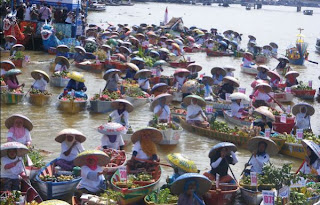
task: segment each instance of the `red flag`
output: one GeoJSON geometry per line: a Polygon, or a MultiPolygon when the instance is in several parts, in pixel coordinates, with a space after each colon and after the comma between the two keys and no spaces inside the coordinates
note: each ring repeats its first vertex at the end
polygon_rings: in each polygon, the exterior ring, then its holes
{"type": "Polygon", "coordinates": [[[164,18],[164,24],[165,26],[168,22],[168,8],[166,7],[164,18]]]}

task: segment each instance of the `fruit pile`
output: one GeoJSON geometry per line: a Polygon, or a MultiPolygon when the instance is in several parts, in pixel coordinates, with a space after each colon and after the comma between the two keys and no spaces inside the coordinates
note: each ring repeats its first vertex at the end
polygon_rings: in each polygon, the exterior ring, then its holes
{"type": "MultiPolygon", "coordinates": [[[[309,140],[310,140],[316,143],[316,144],[320,144],[320,135],[318,135],[318,136],[310,132],[306,131],[304,131],[303,134],[303,138],[309,140]]],[[[297,140],[296,136],[295,136],[291,134],[283,133],[284,139],[286,139],[286,142],[289,143],[301,143],[301,140],[297,140]]]]}
{"type": "Polygon", "coordinates": [[[3,194],[5,195],[1,194],[1,196],[0,205],[12,205],[18,203],[19,203],[20,198],[21,194],[21,192],[19,191],[14,190],[11,192],[7,192],[3,194]]]}
{"type": "Polygon", "coordinates": [[[69,95],[66,95],[60,98],[60,100],[65,101],[71,101],[72,100],[80,102],[86,101],[86,100],[85,96],[84,98],[72,96],[68,94],[69,95]]]}
{"type": "Polygon", "coordinates": [[[55,182],[70,181],[74,179],[75,178],[71,175],[62,175],[56,176],[44,175],[40,175],[40,179],[43,181],[50,181],[55,182]]]}
{"type": "Polygon", "coordinates": [[[225,122],[223,122],[215,120],[216,121],[210,122],[210,128],[215,131],[223,133],[237,135],[237,134],[239,130],[237,127],[232,128],[228,127],[227,123],[225,122]]]}
{"type": "Polygon", "coordinates": [[[239,130],[237,134],[242,137],[252,137],[259,136],[261,131],[261,127],[251,127],[243,126],[245,127],[241,128],[241,130],[239,130]]]}
{"type": "Polygon", "coordinates": [[[13,89],[7,90],[8,93],[15,94],[23,94],[24,93],[22,89],[18,88],[19,89],[13,89]]]}
{"type": "Polygon", "coordinates": [[[121,188],[126,188],[130,189],[137,188],[141,186],[144,186],[155,182],[155,181],[152,176],[152,175],[145,173],[141,172],[143,173],[135,174],[131,174],[127,176],[127,181],[119,181],[115,182],[115,185],[121,188]]]}
{"type": "Polygon", "coordinates": [[[30,90],[30,94],[39,95],[39,94],[48,95],[53,95],[47,91],[44,91],[42,92],[39,90],[33,88],[30,90]]]}
{"type": "Polygon", "coordinates": [[[110,161],[107,166],[108,167],[116,167],[120,166],[124,164],[126,159],[125,151],[121,150],[109,149],[103,149],[103,153],[104,152],[110,157],[110,161]]]}
{"type": "Polygon", "coordinates": [[[126,91],[125,95],[130,97],[137,98],[148,98],[151,96],[147,93],[142,91],[140,88],[136,87],[129,87],[126,91]]]}
{"type": "Polygon", "coordinates": [[[113,101],[117,99],[121,98],[121,95],[119,91],[115,92],[111,92],[111,93],[106,90],[105,91],[104,90],[100,96],[100,94],[96,94],[89,100],[94,101],[113,101]]]}
{"type": "Polygon", "coordinates": [[[291,89],[294,90],[312,90],[312,87],[310,87],[302,82],[301,80],[298,85],[294,86],[293,85],[291,89]]]}
{"type": "Polygon", "coordinates": [[[56,77],[69,78],[67,76],[68,72],[67,71],[63,71],[61,72],[57,72],[53,73],[52,77],[54,77],[52,78],[56,77]]]}
{"type": "Polygon", "coordinates": [[[33,200],[32,202],[27,202],[27,204],[25,205],[39,205],[39,203],[33,200]]]}

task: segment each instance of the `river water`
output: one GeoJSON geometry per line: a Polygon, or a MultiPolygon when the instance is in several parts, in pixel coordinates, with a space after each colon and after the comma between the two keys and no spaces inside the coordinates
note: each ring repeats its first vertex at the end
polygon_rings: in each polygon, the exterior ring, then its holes
{"type": "MultiPolygon", "coordinates": [[[[101,13],[89,13],[88,23],[96,23],[106,28],[106,21],[111,22],[116,25],[119,23],[132,25],[141,23],[156,24],[163,20],[165,8],[168,7],[169,17],[182,17],[186,26],[195,26],[207,29],[216,28],[220,31],[231,29],[243,34],[243,39],[241,47],[246,48],[247,36],[251,34],[257,37],[257,43],[262,46],[268,44],[272,41],[279,45],[279,54],[285,54],[286,47],[295,42],[299,27],[304,28],[305,39],[309,44],[310,60],[320,62],[320,55],[315,52],[316,37],[320,37],[320,8],[314,9],[314,16],[306,16],[296,12],[296,8],[292,7],[263,6],[262,10],[254,10],[248,11],[239,5],[233,5],[229,8],[214,6],[201,6],[155,3],[146,3],[128,7],[108,7],[106,11],[101,13]]],[[[84,133],[88,137],[84,145],[86,149],[93,149],[99,145],[101,136],[96,129],[101,124],[106,122],[107,114],[93,114],[88,111],[84,111],[73,115],[63,113],[57,110],[57,97],[63,88],[48,87],[49,91],[53,94],[50,106],[39,107],[33,106],[28,103],[26,98],[23,103],[16,105],[1,105],[1,142],[5,142],[7,130],[4,124],[5,119],[12,114],[19,113],[26,115],[33,121],[34,128],[31,133],[35,147],[54,152],[47,159],[48,161],[60,155],[60,144],[54,141],[56,134],[64,128],[74,128],[84,133]]],[[[172,147],[158,147],[159,155],[164,163],[166,155],[172,152],[181,152],[196,163],[201,172],[209,170],[209,160],[207,156],[210,148],[219,141],[214,140],[183,131],[179,145],[172,147]]],[[[254,78],[240,72],[241,59],[230,57],[210,58],[204,53],[186,55],[202,65],[205,73],[209,75],[212,67],[217,66],[231,65],[236,66],[235,77],[240,78],[241,86],[247,88],[247,92],[251,92],[250,84],[254,78]]],[[[20,82],[26,82],[25,93],[34,82],[30,74],[33,69],[40,69],[49,73],[49,64],[55,57],[41,52],[26,51],[31,57],[32,62],[22,69],[23,74],[18,77],[20,82]]],[[[320,84],[319,78],[319,65],[305,62],[305,66],[293,66],[300,74],[299,80],[307,81],[312,79],[314,88],[319,88],[320,84]]],[[[146,126],[148,121],[152,118],[152,114],[149,110],[149,106],[145,106],[135,109],[130,115],[130,123],[134,129],[146,126]]],[[[101,74],[96,74],[85,72],[85,76],[88,96],[90,97],[104,88],[105,84],[101,74]]],[[[239,163],[232,167],[237,179],[251,154],[246,150],[238,149],[239,163]]],[[[303,161],[280,155],[271,158],[271,162],[279,166],[285,163],[293,162],[295,170],[303,161]]],[[[313,129],[316,134],[320,134],[320,123],[319,102],[309,102],[314,105],[317,111],[311,120],[313,129]]],[[[175,69],[167,67],[163,74],[172,75],[175,69]]],[[[277,60],[271,59],[268,66],[273,69],[277,64],[277,60]]],[[[172,174],[172,169],[163,167],[165,175],[172,174]]],[[[131,153],[131,145],[126,148],[127,154],[131,153]]],[[[70,69],[83,72],[72,65],[70,69]]],[[[302,100],[295,97],[294,104],[302,100]]],[[[3,59],[8,55],[4,54],[3,59]]]]}

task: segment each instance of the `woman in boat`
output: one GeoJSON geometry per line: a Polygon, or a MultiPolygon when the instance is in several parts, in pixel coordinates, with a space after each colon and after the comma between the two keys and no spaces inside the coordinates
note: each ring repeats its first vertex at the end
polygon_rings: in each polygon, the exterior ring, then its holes
{"type": "Polygon", "coordinates": [[[213,96],[215,96],[215,94],[214,94],[211,86],[213,85],[213,79],[209,76],[205,76],[202,78],[202,82],[204,85],[203,90],[204,88],[204,99],[207,101],[213,101],[213,96]]]}
{"type": "Polygon", "coordinates": [[[170,109],[168,105],[172,100],[172,95],[165,93],[166,94],[161,94],[156,97],[152,103],[151,106],[153,109],[154,114],[157,116],[160,123],[168,123],[170,120],[170,116],[171,114],[170,109]]]}
{"type": "Polygon", "coordinates": [[[252,156],[248,163],[247,162],[246,166],[251,166],[250,172],[255,172],[259,174],[262,174],[262,170],[263,166],[269,162],[270,158],[268,154],[266,151],[268,145],[266,142],[262,141],[261,140],[258,144],[257,150],[252,152],[252,156]]]}
{"type": "Polygon", "coordinates": [[[83,75],[80,73],[74,71],[67,74],[70,79],[66,87],[67,90],[70,91],[72,90],[77,91],[84,92],[88,89],[87,88],[84,83],[85,81],[83,75]]]}
{"type": "Polygon", "coordinates": [[[18,114],[14,114],[7,118],[5,122],[5,126],[9,129],[7,136],[7,142],[18,142],[23,144],[27,146],[31,146],[32,141],[31,137],[30,132],[33,128],[33,125],[30,119],[23,115],[18,114]]]}
{"type": "Polygon", "coordinates": [[[214,81],[214,85],[220,85],[222,83],[223,79],[226,75],[226,71],[223,68],[219,67],[215,67],[211,69],[211,71],[212,77],[214,81]]]}
{"type": "Polygon", "coordinates": [[[20,84],[19,83],[19,82],[17,78],[17,74],[19,74],[22,72],[15,74],[17,73],[11,73],[9,70],[5,75],[6,79],[6,83],[8,87],[9,91],[10,90],[22,89],[25,85],[24,83],[20,84]]]}
{"type": "Polygon", "coordinates": [[[291,67],[287,64],[289,63],[289,59],[285,57],[281,57],[279,58],[278,59],[279,63],[278,64],[276,67],[276,69],[282,70],[282,74],[284,75],[291,70],[291,67]]]}
{"type": "Polygon", "coordinates": [[[299,73],[295,71],[290,71],[288,72],[287,72],[285,76],[286,80],[286,87],[291,87],[295,85],[298,85],[299,84],[297,78],[299,75],[299,73]]]}
{"type": "Polygon", "coordinates": [[[54,71],[56,72],[60,72],[67,71],[70,66],[69,60],[66,58],[62,56],[58,56],[57,58],[56,56],[55,63],[56,63],[54,71]]]}
{"type": "Polygon", "coordinates": [[[231,113],[232,117],[235,117],[240,119],[241,118],[244,111],[244,107],[242,103],[240,102],[243,100],[239,99],[234,99],[236,100],[231,100],[232,104],[231,102],[231,113]]]}
{"type": "Polygon", "coordinates": [[[127,63],[126,75],[124,79],[134,79],[135,74],[139,71],[139,69],[136,65],[136,64],[131,63],[127,63]]]}
{"type": "Polygon", "coordinates": [[[265,106],[261,106],[257,108],[253,111],[260,115],[261,118],[256,119],[253,123],[253,127],[254,126],[260,127],[262,132],[265,132],[265,129],[270,128],[268,129],[272,130],[272,121],[276,120],[275,119],[274,115],[267,109],[269,108],[265,106]]]}
{"type": "Polygon", "coordinates": [[[212,50],[214,46],[214,42],[213,39],[208,39],[208,41],[206,41],[205,45],[207,49],[212,50]]]}
{"type": "Polygon", "coordinates": [[[127,129],[125,127],[118,123],[114,122],[110,122],[102,125],[98,127],[98,132],[103,134],[102,138],[101,139],[101,147],[104,149],[110,149],[108,148],[119,150],[123,150],[125,145],[121,134],[126,132],[127,129]]]}
{"type": "Polygon", "coordinates": [[[294,105],[292,109],[293,116],[294,114],[296,118],[295,121],[295,125],[294,130],[299,129],[307,130],[311,130],[311,123],[310,119],[312,115],[313,115],[315,111],[314,107],[307,103],[299,103],[295,105],[294,105]]]}
{"type": "Polygon", "coordinates": [[[207,127],[209,126],[208,119],[202,109],[202,107],[206,104],[204,100],[200,96],[194,95],[189,95],[183,99],[183,101],[187,106],[187,113],[186,117],[187,123],[192,124],[190,125],[194,124],[197,126],[203,127],[207,127]]]}
{"type": "Polygon", "coordinates": [[[150,90],[150,83],[149,79],[151,75],[151,71],[146,69],[141,69],[143,70],[138,71],[135,76],[136,79],[138,79],[138,83],[141,89],[142,90],[146,92],[149,92],[150,90]]]}
{"type": "Polygon", "coordinates": [[[272,99],[269,94],[272,90],[271,86],[265,83],[260,83],[255,87],[255,91],[256,90],[252,96],[253,100],[252,98],[253,106],[256,107],[265,106],[269,106],[269,105],[272,101],[272,99]]]}
{"type": "Polygon", "coordinates": [[[35,70],[31,72],[31,76],[35,79],[35,81],[31,87],[32,88],[40,91],[43,92],[47,90],[46,88],[49,81],[49,76],[43,71],[39,70],[35,70]]]}
{"type": "Polygon", "coordinates": [[[303,140],[302,143],[306,152],[306,156],[307,155],[301,169],[299,170],[304,174],[311,174],[317,176],[319,181],[320,175],[320,149],[319,145],[318,145],[312,141],[308,140],[303,140]]]}
{"type": "Polygon", "coordinates": [[[162,72],[164,71],[161,64],[159,65],[153,67],[153,68],[155,71],[153,78],[154,79],[154,83],[160,83],[161,72],[162,72]]]}
{"type": "Polygon", "coordinates": [[[251,52],[247,52],[243,55],[245,56],[242,58],[242,62],[243,60],[242,66],[248,68],[252,68],[253,64],[254,66],[253,60],[253,56],[251,52]]]}
{"type": "Polygon", "coordinates": [[[187,80],[187,76],[190,72],[187,70],[183,70],[186,72],[177,72],[180,70],[176,70],[178,71],[175,71],[174,76],[174,84],[178,92],[179,91],[180,91],[183,85],[187,80]]]}
{"type": "Polygon", "coordinates": [[[270,71],[270,69],[267,73],[267,74],[270,78],[270,86],[271,86],[273,90],[277,90],[281,79],[279,75],[276,71],[270,71]]]}
{"type": "Polygon", "coordinates": [[[109,116],[111,121],[114,122],[118,123],[122,125],[127,129],[130,127],[129,122],[129,113],[133,111],[134,107],[133,106],[129,101],[122,99],[117,99],[111,103],[111,105],[115,110],[111,112],[109,116]]]}
{"type": "Polygon", "coordinates": [[[154,95],[154,97],[156,97],[161,94],[166,93],[167,93],[168,87],[169,86],[165,83],[158,83],[154,85],[151,90],[150,93],[154,95]]]}
{"type": "Polygon", "coordinates": [[[239,87],[239,82],[236,78],[229,76],[225,76],[223,79],[223,84],[220,88],[218,92],[219,97],[224,100],[226,100],[226,94],[232,94],[234,91],[235,87],[239,87]]]}
{"type": "Polygon", "coordinates": [[[110,69],[106,71],[103,77],[106,81],[106,85],[105,86],[104,91],[108,91],[110,93],[118,91],[118,83],[120,78],[118,74],[119,72],[120,74],[120,70],[116,69],[110,69]]]}
{"type": "Polygon", "coordinates": [[[20,190],[20,182],[19,177],[26,180],[28,177],[24,171],[25,170],[22,157],[28,152],[28,148],[20,143],[18,142],[7,142],[1,146],[1,184],[2,190],[0,191],[5,191],[20,190]],[[18,153],[20,154],[18,157],[18,153]]]}
{"type": "Polygon", "coordinates": [[[73,57],[75,62],[78,63],[83,62],[85,58],[85,55],[86,51],[83,47],[79,46],[76,46],[75,49],[75,53],[73,57]]]}
{"type": "Polygon", "coordinates": [[[261,66],[258,66],[257,70],[259,71],[256,77],[256,79],[267,80],[268,80],[268,76],[267,73],[269,70],[269,68],[268,67],[264,65],[259,65],[261,66]]]}
{"type": "Polygon", "coordinates": [[[82,133],[77,130],[73,129],[64,129],[58,133],[58,136],[54,139],[59,143],[61,143],[61,149],[60,158],[57,160],[56,165],[61,167],[63,170],[68,171],[72,171],[74,166],[74,160],[77,156],[80,153],[84,151],[84,148],[81,143],[83,143],[86,139],[86,138],[82,133]]]}
{"type": "Polygon", "coordinates": [[[223,67],[226,71],[226,76],[229,76],[234,77],[234,73],[233,73],[236,69],[232,66],[228,66],[230,65],[223,67]]]}

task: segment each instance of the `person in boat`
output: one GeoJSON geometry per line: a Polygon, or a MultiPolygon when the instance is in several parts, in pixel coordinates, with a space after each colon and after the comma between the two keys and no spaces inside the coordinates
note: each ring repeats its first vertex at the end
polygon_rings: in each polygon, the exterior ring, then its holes
{"type": "Polygon", "coordinates": [[[303,164],[301,169],[299,170],[304,174],[310,174],[314,175],[318,177],[319,180],[320,176],[320,159],[319,154],[315,154],[317,153],[313,149],[309,148],[311,147],[308,145],[313,143],[315,147],[317,146],[319,146],[311,141],[310,140],[307,144],[306,149],[306,154],[305,161],[303,164]]]}
{"type": "Polygon", "coordinates": [[[222,82],[225,75],[226,77],[226,72],[223,68],[217,67],[215,67],[211,69],[211,71],[212,77],[214,81],[214,85],[220,85],[222,82]]]}
{"type": "Polygon", "coordinates": [[[158,99],[155,99],[155,103],[152,104],[154,104],[158,102],[158,104],[154,106],[153,113],[154,111],[155,116],[157,116],[160,123],[166,123],[170,121],[170,116],[171,114],[169,106],[167,105],[170,100],[168,99],[172,96],[169,94],[161,94],[163,95],[158,95],[160,96],[156,98],[158,99]]]}
{"type": "Polygon", "coordinates": [[[209,99],[209,101],[213,101],[213,96],[215,96],[215,94],[214,94],[211,86],[213,85],[213,79],[209,76],[205,76],[202,78],[202,82],[204,86],[203,88],[204,90],[204,99],[208,101],[209,99]]]}
{"type": "Polygon", "coordinates": [[[199,100],[197,98],[193,97],[192,96],[194,95],[190,95],[185,98],[185,99],[191,97],[191,102],[187,107],[187,113],[186,117],[187,123],[191,124],[195,124],[196,126],[207,127],[209,126],[208,119],[199,104],[199,100]]]}
{"type": "Polygon", "coordinates": [[[226,94],[232,94],[234,91],[235,87],[239,87],[239,83],[237,79],[233,77],[227,76],[223,78],[223,82],[224,82],[222,86],[220,88],[218,92],[218,95],[221,99],[226,100],[226,94]]]}
{"type": "Polygon", "coordinates": [[[286,80],[285,85],[286,83],[286,87],[291,87],[295,85],[298,85],[299,83],[297,79],[297,78],[299,75],[299,73],[295,71],[289,71],[285,76],[286,80]]]}
{"type": "Polygon", "coordinates": [[[125,132],[126,130],[126,128],[122,125],[118,123],[112,122],[111,123],[107,123],[103,125],[99,126],[98,131],[104,135],[101,138],[101,147],[104,149],[109,149],[124,150],[124,146],[125,144],[121,134],[125,132]]]}
{"type": "Polygon", "coordinates": [[[245,53],[243,59],[242,57],[243,64],[242,62],[242,66],[248,68],[252,68],[253,64],[254,65],[253,61],[253,57],[251,53],[251,52],[249,53],[245,53]]]}
{"type": "Polygon", "coordinates": [[[185,73],[181,72],[180,73],[174,74],[174,84],[177,90],[180,91],[183,85],[187,80],[187,77],[185,73]]]}
{"type": "Polygon", "coordinates": [[[268,129],[272,130],[272,120],[274,119],[274,115],[267,109],[269,108],[265,106],[261,106],[256,109],[255,108],[255,112],[259,114],[260,116],[260,118],[258,118],[254,121],[252,122],[253,126],[260,127],[262,132],[265,132],[265,129],[270,128],[268,129]]]}
{"type": "Polygon", "coordinates": [[[8,73],[5,74],[6,79],[6,83],[8,87],[9,91],[10,90],[22,89],[25,85],[25,83],[19,84],[19,82],[17,78],[17,75],[16,74],[12,74],[8,75],[10,74],[8,73]]]}
{"type": "Polygon", "coordinates": [[[132,66],[128,66],[126,70],[126,75],[124,79],[133,79],[135,75],[139,69],[136,65],[135,67],[136,67],[134,70],[132,66]]]}
{"type": "Polygon", "coordinates": [[[293,113],[295,116],[295,125],[294,130],[299,129],[307,130],[311,130],[311,122],[310,120],[311,116],[314,112],[314,108],[309,105],[310,104],[298,103],[300,104],[296,104],[293,108],[293,113]]]}
{"type": "Polygon", "coordinates": [[[7,142],[18,142],[23,144],[27,146],[31,146],[32,141],[30,132],[33,128],[33,125],[30,119],[23,115],[18,114],[14,114],[7,118],[5,122],[6,127],[9,129],[7,135],[7,142]]]}
{"type": "Polygon", "coordinates": [[[272,99],[269,94],[272,90],[271,86],[269,84],[263,83],[259,83],[255,88],[256,90],[252,96],[252,100],[254,107],[267,106],[272,102],[272,99]]]}
{"type": "Polygon", "coordinates": [[[234,77],[234,73],[233,73],[235,70],[236,69],[232,66],[227,66],[223,68],[226,70],[226,76],[229,76],[234,77]]]}
{"type": "Polygon", "coordinates": [[[54,71],[56,72],[60,72],[67,71],[69,66],[68,67],[67,62],[64,61],[66,60],[60,57],[56,57],[60,59],[56,60],[57,61],[58,61],[55,66],[54,71]]]}
{"type": "Polygon", "coordinates": [[[210,40],[206,41],[205,45],[207,49],[212,50],[214,46],[214,42],[213,39],[208,39],[210,40]]]}
{"type": "Polygon", "coordinates": [[[232,117],[235,117],[240,119],[241,117],[242,119],[242,116],[247,114],[245,110],[244,109],[244,105],[240,102],[243,100],[239,99],[234,99],[236,100],[231,100],[232,104],[231,102],[231,113],[232,117]]]}
{"type": "Polygon", "coordinates": [[[83,75],[77,72],[70,72],[72,73],[68,73],[68,77],[70,77],[71,78],[68,83],[66,87],[66,90],[70,91],[72,90],[77,91],[84,92],[88,89],[87,88],[84,83],[84,80],[83,75]]]}
{"type": "Polygon", "coordinates": [[[120,71],[121,70],[113,69],[111,70],[109,70],[105,72],[104,79],[106,79],[106,84],[104,88],[104,91],[108,91],[109,93],[118,91],[119,90],[118,87],[118,83],[120,78],[118,74],[120,71]]]}
{"type": "Polygon", "coordinates": [[[277,66],[276,65],[276,69],[282,70],[282,73],[285,74],[291,70],[292,70],[290,66],[288,65],[289,61],[287,58],[278,58],[279,62],[277,66]]]}
{"type": "Polygon", "coordinates": [[[80,46],[76,46],[75,49],[75,53],[73,57],[75,62],[78,63],[83,62],[85,59],[85,54],[86,52],[84,48],[80,46]]]}
{"type": "Polygon", "coordinates": [[[0,191],[7,191],[20,190],[20,182],[19,177],[26,180],[28,177],[24,171],[24,165],[22,161],[23,159],[17,155],[19,150],[15,149],[7,149],[6,152],[6,156],[2,156],[1,159],[1,184],[2,190],[0,191]]]}
{"type": "Polygon", "coordinates": [[[132,112],[134,108],[133,109],[133,105],[128,101],[123,99],[118,99],[112,102],[112,107],[116,109],[112,111],[109,116],[111,121],[118,123],[126,127],[127,130],[130,127],[129,122],[129,112],[132,112]]]}
{"type": "Polygon", "coordinates": [[[251,171],[252,172],[255,172],[259,174],[262,174],[262,170],[263,166],[269,162],[270,158],[269,154],[267,153],[266,152],[267,146],[268,146],[266,142],[262,141],[261,140],[258,144],[257,150],[252,152],[252,156],[248,163],[244,166],[251,166],[250,172],[246,173],[249,175],[251,171]]]}
{"type": "Polygon", "coordinates": [[[77,156],[77,155],[85,150],[82,144],[86,139],[86,138],[82,133],[77,130],[73,129],[65,129],[60,132],[59,132],[57,138],[56,136],[55,141],[61,143],[61,151],[60,156],[56,163],[56,165],[61,167],[62,170],[68,171],[72,171],[74,166],[74,160],[77,156]]]}
{"type": "Polygon", "coordinates": [[[268,76],[267,73],[269,69],[267,66],[261,65],[259,66],[258,66],[257,70],[259,71],[256,77],[256,79],[267,80],[268,80],[268,76]]]}
{"type": "Polygon", "coordinates": [[[162,67],[162,65],[157,65],[159,66],[156,66],[152,69],[155,69],[155,74],[153,78],[154,78],[154,82],[155,84],[160,83],[161,72],[163,72],[164,71],[162,67]]]}
{"type": "Polygon", "coordinates": [[[140,89],[146,92],[149,92],[150,90],[150,81],[148,75],[148,73],[147,72],[143,72],[139,75],[138,80],[139,87],[142,88],[140,89]]]}
{"type": "MultiPolygon", "coordinates": [[[[36,78],[36,79],[32,86],[30,87],[37,90],[38,90],[42,92],[46,91],[47,85],[48,84],[47,80],[43,79],[45,78],[44,74],[39,72],[39,73],[34,74],[37,75],[36,78]]],[[[47,79],[49,79],[48,77],[47,75],[47,79]]]]}
{"type": "Polygon", "coordinates": [[[180,194],[179,193],[179,198],[177,204],[178,205],[184,205],[188,204],[189,205],[199,205],[204,204],[203,200],[198,196],[195,196],[194,194],[197,190],[199,187],[199,185],[196,180],[188,179],[184,184],[184,189],[183,187],[184,192],[180,194]]]}

